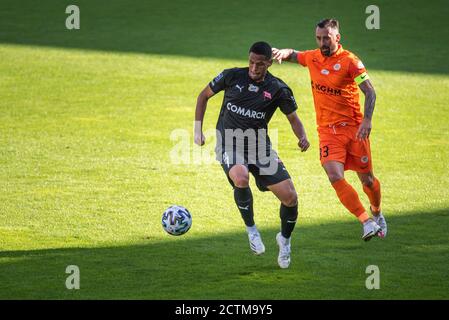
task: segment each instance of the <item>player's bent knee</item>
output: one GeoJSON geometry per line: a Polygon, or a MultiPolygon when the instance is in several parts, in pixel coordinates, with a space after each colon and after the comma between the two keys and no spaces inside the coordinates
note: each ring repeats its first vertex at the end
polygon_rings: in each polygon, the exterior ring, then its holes
{"type": "Polygon", "coordinates": [[[344,176],[339,173],[328,173],[328,178],[331,183],[334,183],[344,178],[344,176]]]}
{"type": "Polygon", "coordinates": [[[235,186],[241,188],[245,188],[249,186],[249,174],[246,167],[239,165],[237,165],[230,169],[229,176],[230,178],[233,182],[235,186]]]}
{"type": "Polygon", "coordinates": [[[233,181],[235,186],[239,188],[245,188],[249,186],[249,176],[242,175],[238,175],[233,178],[231,178],[233,181]]]}
{"type": "Polygon", "coordinates": [[[294,191],[289,192],[289,193],[284,200],[285,201],[282,201],[283,204],[288,207],[294,207],[296,204],[297,206],[298,198],[296,191],[292,190],[294,191]]]}
{"type": "Polygon", "coordinates": [[[370,188],[371,188],[374,182],[374,178],[371,176],[364,176],[362,179],[362,184],[367,187],[370,188]]]}

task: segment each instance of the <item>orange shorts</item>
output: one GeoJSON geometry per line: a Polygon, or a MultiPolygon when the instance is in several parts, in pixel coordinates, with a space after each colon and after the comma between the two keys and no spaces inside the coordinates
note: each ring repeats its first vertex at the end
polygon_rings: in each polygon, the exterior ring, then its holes
{"type": "Polygon", "coordinates": [[[337,125],[329,127],[319,127],[318,129],[320,146],[320,160],[322,165],[329,161],[337,161],[344,164],[344,170],[351,170],[362,173],[366,173],[372,170],[372,162],[369,139],[367,139],[360,141],[356,139],[356,134],[359,126],[346,125],[345,122],[337,125]]]}

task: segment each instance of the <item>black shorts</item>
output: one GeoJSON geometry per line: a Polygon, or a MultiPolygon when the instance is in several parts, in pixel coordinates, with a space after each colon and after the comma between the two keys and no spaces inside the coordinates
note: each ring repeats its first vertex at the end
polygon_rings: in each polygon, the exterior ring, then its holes
{"type": "Polygon", "coordinates": [[[235,187],[233,182],[229,176],[229,172],[233,166],[240,164],[246,166],[249,172],[254,176],[257,186],[260,191],[270,191],[267,187],[291,178],[287,170],[275,151],[269,147],[266,152],[267,157],[262,162],[257,159],[253,160],[249,159],[247,152],[242,153],[236,152],[235,147],[231,159],[225,150],[219,150],[217,154],[217,159],[219,160],[231,186],[235,187]],[[219,158],[219,153],[222,156],[219,158]]]}

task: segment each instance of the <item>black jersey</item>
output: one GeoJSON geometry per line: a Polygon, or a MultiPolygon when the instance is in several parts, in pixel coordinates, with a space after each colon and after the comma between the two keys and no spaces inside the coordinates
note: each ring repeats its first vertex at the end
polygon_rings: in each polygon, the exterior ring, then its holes
{"type": "Polygon", "coordinates": [[[267,72],[263,82],[255,82],[250,78],[248,73],[249,68],[239,68],[227,69],[222,72],[208,84],[214,93],[225,90],[222,106],[217,123],[217,130],[223,133],[225,129],[267,129],[268,124],[278,106],[285,115],[289,114],[297,109],[297,106],[291,90],[283,81],[267,72]]]}

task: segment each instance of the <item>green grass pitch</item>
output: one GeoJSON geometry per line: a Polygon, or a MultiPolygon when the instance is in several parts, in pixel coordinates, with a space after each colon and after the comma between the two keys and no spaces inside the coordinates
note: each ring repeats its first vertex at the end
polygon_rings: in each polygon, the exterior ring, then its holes
{"type": "MultiPolygon", "coordinates": [[[[449,226],[449,128],[449,68],[447,62],[449,30],[444,24],[449,12],[446,1],[375,1],[380,9],[380,30],[365,29],[367,1],[243,1],[67,1],[28,1],[2,0],[0,4],[0,299],[448,299],[449,226]],[[206,164],[174,164],[169,154],[177,142],[170,138],[174,130],[185,130],[191,144],[196,95],[221,69],[247,65],[247,50],[254,41],[265,40],[277,47],[314,48],[314,24],[326,15],[340,19],[343,46],[359,55],[368,69],[378,95],[371,138],[375,173],[382,183],[383,207],[389,226],[388,238],[362,242],[360,225],[339,202],[319,163],[317,138],[308,71],[294,65],[275,65],[269,70],[291,85],[312,146],[308,152],[300,153],[286,118],[278,110],[269,127],[278,130],[278,152],[293,178],[299,197],[299,222],[292,238],[292,264],[288,270],[278,269],[275,236],[279,228],[278,202],[272,194],[258,192],[251,178],[255,202],[255,217],[268,251],[262,257],[251,255],[244,227],[233,200],[232,191],[218,163],[206,164]],[[193,226],[186,236],[171,237],[161,229],[161,213],[171,204],[185,205],[193,214],[193,226]],[[81,30],[65,29],[66,6],[77,3],[81,12],[81,30]],[[366,266],[377,265],[380,271],[380,290],[366,290],[366,266]],[[80,290],[68,290],[65,286],[67,265],[80,267],[80,290]]],[[[205,118],[205,130],[214,128],[223,94],[211,99],[205,118]]],[[[348,171],[347,178],[359,192],[365,206],[369,204],[354,173],[348,171]]],[[[182,160],[192,159],[193,146],[182,160]]]]}

